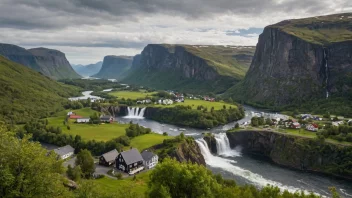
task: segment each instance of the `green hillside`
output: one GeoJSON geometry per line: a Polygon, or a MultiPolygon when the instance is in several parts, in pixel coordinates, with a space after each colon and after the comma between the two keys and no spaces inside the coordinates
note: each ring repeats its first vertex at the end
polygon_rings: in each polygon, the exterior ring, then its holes
{"type": "Polygon", "coordinates": [[[31,118],[35,118],[46,117],[62,108],[62,103],[65,102],[67,97],[78,94],[78,89],[71,86],[64,85],[48,78],[35,71],[24,66],[13,62],[1,56],[0,57],[0,119],[8,121],[16,120],[16,123],[22,123],[31,118]]]}
{"type": "Polygon", "coordinates": [[[286,20],[268,27],[277,28],[289,34],[293,35],[309,42],[321,45],[325,45],[329,43],[341,42],[346,40],[352,41],[352,13],[344,13],[342,14],[338,14],[300,19],[286,20]]]}

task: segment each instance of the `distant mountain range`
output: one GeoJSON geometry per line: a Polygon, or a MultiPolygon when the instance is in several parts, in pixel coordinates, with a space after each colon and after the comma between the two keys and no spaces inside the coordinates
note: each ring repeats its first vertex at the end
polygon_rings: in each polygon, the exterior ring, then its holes
{"type": "Polygon", "coordinates": [[[98,73],[100,70],[102,66],[103,62],[101,61],[98,62],[94,64],[84,65],[78,64],[80,65],[77,65],[71,64],[72,68],[80,75],[84,77],[87,77],[92,76],[98,73]]]}
{"type": "Polygon", "coordinates": [[[54,79],[75,78],[81,78],[72,68],[65,56],[65,54],[57,50],[50,49],[44,48],[36,48],[27,50],[21,47],[15,45],[9,44],[0,44],[0,54],[8,59],[23,65],[35,70],[49,77],[54,79]]]}

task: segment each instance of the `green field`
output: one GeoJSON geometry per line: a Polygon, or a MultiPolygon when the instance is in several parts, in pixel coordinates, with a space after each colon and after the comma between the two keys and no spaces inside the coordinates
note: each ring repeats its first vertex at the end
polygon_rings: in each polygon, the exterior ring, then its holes
{"type": "MultiPolygon", "coordinates": [[[[86,124],[78,124],[73,122],[76,120],[69,120],[70,131],[63,123],[67,114],[70,110],[64,110],[66,111],[59,112],[56,117],[47,118],[48,122],[49,122],[49,126],[58,126],[62,128],[63,133],[74,135],[80,135],[83,139],[88,140],[107,141],[125,134],[125,130],[128,126],[128,124],[117,124],[119,123],[107,124],[96,125],[86,124]]],[[[76,114],[84,117],[88,117],[97,111],[95,111],[89,108],[84,108],[77,110],[73,110],[76,114]]]]}
{"type": "Polygon", "coordinates": [[[151,171],[147,171],[136,175],[137,180],[136,178],[135,182],[132,177],[120,180],[116,180],[109,178],[105,177],[105,178],[93,180],[95,185],[100,191],[105,192],[108,194],[112,194],[119,193],[117,194],[126,193],[130,193],[128,194],[132,196],[125,196],[128,197],[144,197],[145,192],[146,192],[148,187],[147,185],[151,171]]]}
{"type": "Polygon", "coordinates": [[[150,97],[157,92],[152,92],[144,93],[146,92],[129,91],[116,91],[114,92],[110,92],[109,94],[113,96],[120,98],[118,99],[122,99],[122,98],[135,100],[139,98],[144,98],[148,96],[150,96],[150,97]]]}
{"type": "Polygon", "coordinates": [[[147,134],[135,137],[131,140],[131,146],[141,151],[145,149],[149,148],[155,145],[160,144],[162,143],[164,139],[170,139],[174,137],[169,136],[165,136],[158,134],[153,133],[151,134],[147,134]]]}
{"type": "Polygon", "coordinates": [[[222,102],[211,102],[202,100],[198,100],[186,99],[185,102],[181,103],[175,103],[172,105],[156,105],[154,106],[163,107],[174,107],[178,105],[189,106],[193,107],[191,108],[194,109],[198,108],[196,107],[201,105],[205,107],[209,110],[210,110],[213,106],[215,110],[218,110],[223,109],[224,104],[228,109],[231,105],[232,108],[237,108],[237,106],[222,102]]]}

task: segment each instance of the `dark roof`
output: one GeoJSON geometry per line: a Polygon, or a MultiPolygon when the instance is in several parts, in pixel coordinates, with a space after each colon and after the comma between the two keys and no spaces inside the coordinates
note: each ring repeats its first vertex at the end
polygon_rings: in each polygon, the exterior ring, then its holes
{"type": "Polygon", "coordinates": [[[127,165],[132,164],[139,161],[143,161],[143,159],[141,155],[137,149],[133,148],[133,149],[127,151],[121,152],[121,154],[127,165]]]}
{"type": "Polygon", "coordinates": [[[141,154],[144,161],[148,161],[152,159],[155,155],[155,154],[149,151],[146,150],[141,153],[141,154]]]}
{"type": "Polygon", "coordinates": [[[56,148],[58,149],[54,149],[54,152],[61,156],[62,156],[71,152],[74,152],[74,148],[73,148],[69,145],[65,145],[67,146],[56,148]]]}
{"type": "Polygon", "coordinates": [[[115,149],[113,150],[108,152],[102,155],[104,158],[106,162],[110,162],[115,160],[115,159],[118,155],[119,154],[117,150],[115,149]]]}

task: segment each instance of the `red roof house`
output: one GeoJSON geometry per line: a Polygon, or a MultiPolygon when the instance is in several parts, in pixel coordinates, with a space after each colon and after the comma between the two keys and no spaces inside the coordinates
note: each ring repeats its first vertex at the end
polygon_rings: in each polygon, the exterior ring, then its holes
{"type": "Polygon", "coordinates": [[[75,119],[82,118],[82,116],[76,115],[70,115],[69,119],[70,118],[71,119],[75,119]]]}

